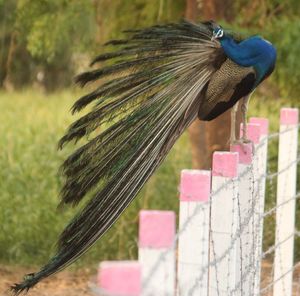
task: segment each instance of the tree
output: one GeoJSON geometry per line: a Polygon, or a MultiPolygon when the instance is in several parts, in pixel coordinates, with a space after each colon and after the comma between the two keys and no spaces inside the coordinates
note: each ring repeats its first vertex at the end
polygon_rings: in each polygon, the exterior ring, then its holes
{"type": "Polygon", "coordinates": [[[71,83],[72,62],[71,59],[75,53],[82,52],[87,52],[93,50],[94,28],[94,12],[92,4],[88,1],[80,0],[73,1],[59,0],[44,0],[38,1],[20,0],[15,2],[14,6],[6,4],[10,1],[4,1],[2,5],[7,9],[9,8],[13,11],[10,23],[10,44],[7,51],[6,62],[6,67],[4,83],[7,86],[13,86],[15,80],[19,78],[15,76],[25,74],[29,77],[35,73],[31,70],[37,66],[44,69],[47,74],[46,79],[50,85],[54,87],[66,80],[71,83]],[[20,67],[23,59],[17,57],[20,52],[28,54],[26,62],[30,64],[26,73],[26,67],[20,67]],[[19,67],[22,71],[16,71],[19,67]],[[62,71],[65,75],[59,75],[62,71]],[[54,84],[50,81],[54,79],[54,84]]]}
{"type": "MultiPolygon", "coordinates": [[[[206,142],[205,127],[205,122],[201,122],[200,120],[195,120],[189,128],[188,132],[190,137],[192,157],[192,164],[193,168],[206,168],[207,166],[206,162],[207,150],[206,142]]],[[[198,4],[196,0],[186,0],[186,8],[185,17],[189,20],[196,21],[199,12],[198,8],[198,4]]]]}
{"type": "Polygon", "coordinates": [[[11,66],[13,59],[14,53],[16,49],[16,32],[14,28],[16,1],[12,0],[13,1],[0,1],[0,40],[1,40],[0,44],[1,48],[0,57],[0,68],[4,70],[0,72],[0,82],[3,82],[4,87],[8,90],[13,90],[13,84],[11,80],[12,75],[11,70],[11,66]]]}
{"type": "MultiPolygon", "coordinates": [[[[228,142],[230,135],[230,111],[227,111],[216,119],[211,122],[202,122],[198,120],[193,123],[189,129],[189,133],[191,142],[192,154],[192,160],[193,168],[202,169],[208,169],[211,165],[211,157],[213,152],[217,150],[228,150],[228,142]]],[[[186,13],[186,17],[195,22],[200,11],[204,20],[216,20],[223,19],[230,21],[233,16],[232,12],[228,13],[227,11],[233,11],[230,9],[232,6],[231,0],[210,0],[205,1],[187,0],[186,13]],[[199,4],[201,4],[201,9],[199,9],[199,4]]]]}
{"type": "Polygon", "coordinates": [[[112,38],[117,38],[124,37],[123,31],[127,29],[141,28],[157,24],[158,23],[165,23],[178,20],[178,19],[182,18],[182,14],[185,4],[184,0],[155,0],[151,1],[141,0],[133,0],[129,1],[117,0],[112,1],[110,0],[95,0],[93,1],[95,9],[98,28],[98,33],[99,35],[97,39],[102,43],[112,38]]]}

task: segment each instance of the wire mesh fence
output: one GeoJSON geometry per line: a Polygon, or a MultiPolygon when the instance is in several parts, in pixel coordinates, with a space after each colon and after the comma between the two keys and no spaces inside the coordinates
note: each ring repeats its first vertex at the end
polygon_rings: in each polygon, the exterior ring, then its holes
{"type": "Polygon", "coordinates": [[[131,275],[126,261],[127,274],[122,273],[122,262],[116,262],[118,273],[110,265],[110,288],[99,271],[99,287],[93,289],[99,295],[211,295],[289,295],[300,295],[300,264],[294,246],[294,240],[300,237],[300,232],[295,225],[295,207],[300,195],[296,190],[296,168],[300,161],[298,150],[298,110],[285,108],[281,112],[280,131],[267,135],[266,128],[266,120],[255,120],[247,127],[252,143],[244,145],[238,145],[228,153],[218,153],[214,159],[212,173],[207,171],[186,171],[182,176],[180,191],[180,209],[179,228],[176,235],[172,227],[173,220],[153,218],[156,222],[151,221],[151,214],[146,222],[148,234],[144,234],[145,243],[139,245],[139,256],[140,274],[131,275]],[[275,172],[270,169],[267,153],[268,144],[279,139],[279,148],[278,167],[275,172]],[[268,203],[264,204],[267,197],[268,203]]]}

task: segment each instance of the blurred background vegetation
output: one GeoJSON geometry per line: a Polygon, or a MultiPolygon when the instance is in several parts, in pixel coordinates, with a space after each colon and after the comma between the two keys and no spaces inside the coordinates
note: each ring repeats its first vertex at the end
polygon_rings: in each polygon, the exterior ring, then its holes
{"type": "Polygon", "coordinates": [[[40,85],[48,91],[52,91],[72,85],[72,76],[87,66],[91,57],[103,50],[102,45],[105,41],[122,36],[122,30],[179,20],[185,16],[186,2],[195,2],[199,11],[196,16],[198,20],[203,20],[215,1],[213,14],[224,24],[243,33],[259,33],[275,44],[278,50],[278,64],[275,74],[272,79],[281,95],[296,98],[300,88],[299,80],[300,76],[300,62],[298,55],[300,44],[299,34],[300,28],[300,4],[298,0],[228,0],[224,1],[216,0],[201,1],[191,0],[132,0],[128,1],[120,0],[111,1],[107,0],[39,0],[35,1],[25,0],[0,0],[0,85],[6,89],[18,89],[28,86],[40,85]]]}
{"type": "MultiPolygon", "coordinates": [[[[61,181],[57,172],[59,165],[73,147],[70,147],[61,152],[57,152],[56,144],[68,125],[74,120],[68,112],[74,100],[83,92],[73,86],[72,77],[87,67],[92,57],[103,50],[102,44],[112,38],[122,37],[122,30],[181,20],[187,13],[186,8],[188,3],[196,6],[196,19],[200,21],[206,18],[210,9],[224,26],[245,34],[260,34],[276,45],[278,52],[278,62],[274,75],[259,89],[251,103],[251,115],[268,117],[271,122],[271,131],[277,131],[279,109],[284,105],[299,107],[300,79],[300,37],[300,2],[296,0],[201,0],[113,0],[0,0],[0,108],[1,112],[0,137],[0,205],[0,262],[7,264],[32,265],[45,263],[60,231],[74,212],[73,208],[63,213],[56,210],[61,181]]],[[[158,171],[150,180],[138,198],[107,234],[77,264],[94,264],[103,259],[128,259],[135,258],[137,250],[137,222],[139,209],[144,208],[169,209],[177,210],[177,191],[180,169],[191,167],[192,162],[188,137],[186,133],[175,146],[170,155],[158,171]]],[[[265,247],[270,246],[274,239],[274,217],[267,219],[265,247]]],[[[269,170],[276,171],[277,143],[273,141],[270,147],[270,155],[269,170]]],[[[275,183],[269,183],[268,188],[267,207],[271,207],[275,201],[275,183]]]]}

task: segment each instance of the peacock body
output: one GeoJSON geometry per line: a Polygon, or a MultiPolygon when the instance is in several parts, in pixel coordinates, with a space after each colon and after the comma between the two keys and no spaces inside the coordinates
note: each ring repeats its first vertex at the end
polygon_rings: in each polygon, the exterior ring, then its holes
{"type": "Polygon", "coordinates": [[[97,80],[99,85],[95,90],[79,99],[73,106],[73,112],[77,112],[93,102],[93,109],[71,125],[59,144],[61,148],[70,141],[77,141],[84,137],[88,137],[88,141],[66,159],[62,166],[65,183],[61,191],[61,206],[78,204],[88,192],[92,192],[92,197],[82,211],[78,213],[60,235],[56,255],[37,273],[28,275],[23,282],[11,288],[17,294],[30,288],[44,278],[61,270],[70,264],[90,248],[112,225],[131,202],[164,159],[178,138],[197,117],[203,120],[212,120],[233,106],[241,99],[246,97],[273,71],[276,58],[276,51],[270,43],[257,36],[241,41],[212,22],[196,24],[185,21],[179,23],[152,27],[146,29],[127,31],[127,39],[110,41],[106,45],[114,49],[107,53],[99,55],[92,64],[101,63],[101,67],[79,75],[76,80],[82,86],[97,80]],[[99,132],[97,128],[104,125],[109,127],[99,132]]]}

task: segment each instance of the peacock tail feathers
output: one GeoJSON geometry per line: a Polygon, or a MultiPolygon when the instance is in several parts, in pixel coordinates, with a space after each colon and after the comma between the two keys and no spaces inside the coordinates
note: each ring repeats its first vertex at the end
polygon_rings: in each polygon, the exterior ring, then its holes
{"type": "Polygon", "coordinates": [[[98,128],[105,124],[112,123],[105,131],[97,135],[68,158],[61,167],[66,178],[66,182],[62,192],[62,203],[70,203],[77,204],[87,191],[97,184],[100,179],[110,179],[114,173],[127,165],[128,157],[141,147],[141,143],[151,136],[151,131],[156,127],[157,123],[164,127],[169,115],[175,112],[174,108],[178,108],[181,113],[186,104],[191,104],[191,101],[186,101],[187,92],[195,98],[208,80],[213,70],[210,65],[219,44],[211,41],[211,33],[206,27],[184,22],[165,26],[158,26],[148,29],[130,32],[129,39],[121,41],[127,45],[119,48],[115,52],[98,56],[93,62],[108,61],[122,55],[123,59],[111,65],[79,75],[76,79],[81,85],[109,76],[111,78],[91,93],[79,99],[72,108],[73,112],[77,112],[91,103],[95,103],[93,110],[72,124],[65,136],[60,141],[60,147],[72,140],[77,141],[84,136],[88,136],[98,128]]]}
{"type": "Polygon", "coordinates": [[[164,159],[178,138],[197,117],[202,98],[201,94],[213,74],[219,66],[218,58],[225,59],[219,41],[212,40],[213,23],[194,24],[184,21],[180,23],[153,27],[141,30],[126,31],[127,38],[123,40],[115,40],[106,44],[114,50],[94,58],[93,65],[101,63],[100,68],[84,73],[76,77],[76,81],[82,86],[94,82],[100,83],[95,90],[79,99],[72,108],[72,112],[78,112],[93,103],[92,110],[73,123],[59,143],[60,148],[72,141],[76,142],[83,138],[88,138],[87,142],[66,159],[61,168],[65,181],[61,194],[61,206],[68,204],[77,205],[87,193],[92,193],[92,197],[82,211],[78,213],[65,229],[60,236],[56,255],[38,272],[26,278],[24,282],[11,288],[17,293],[29,288],[42,279],[62,269],[70,264],[90,248],[112,225],[131,202],[164,159]]]}

